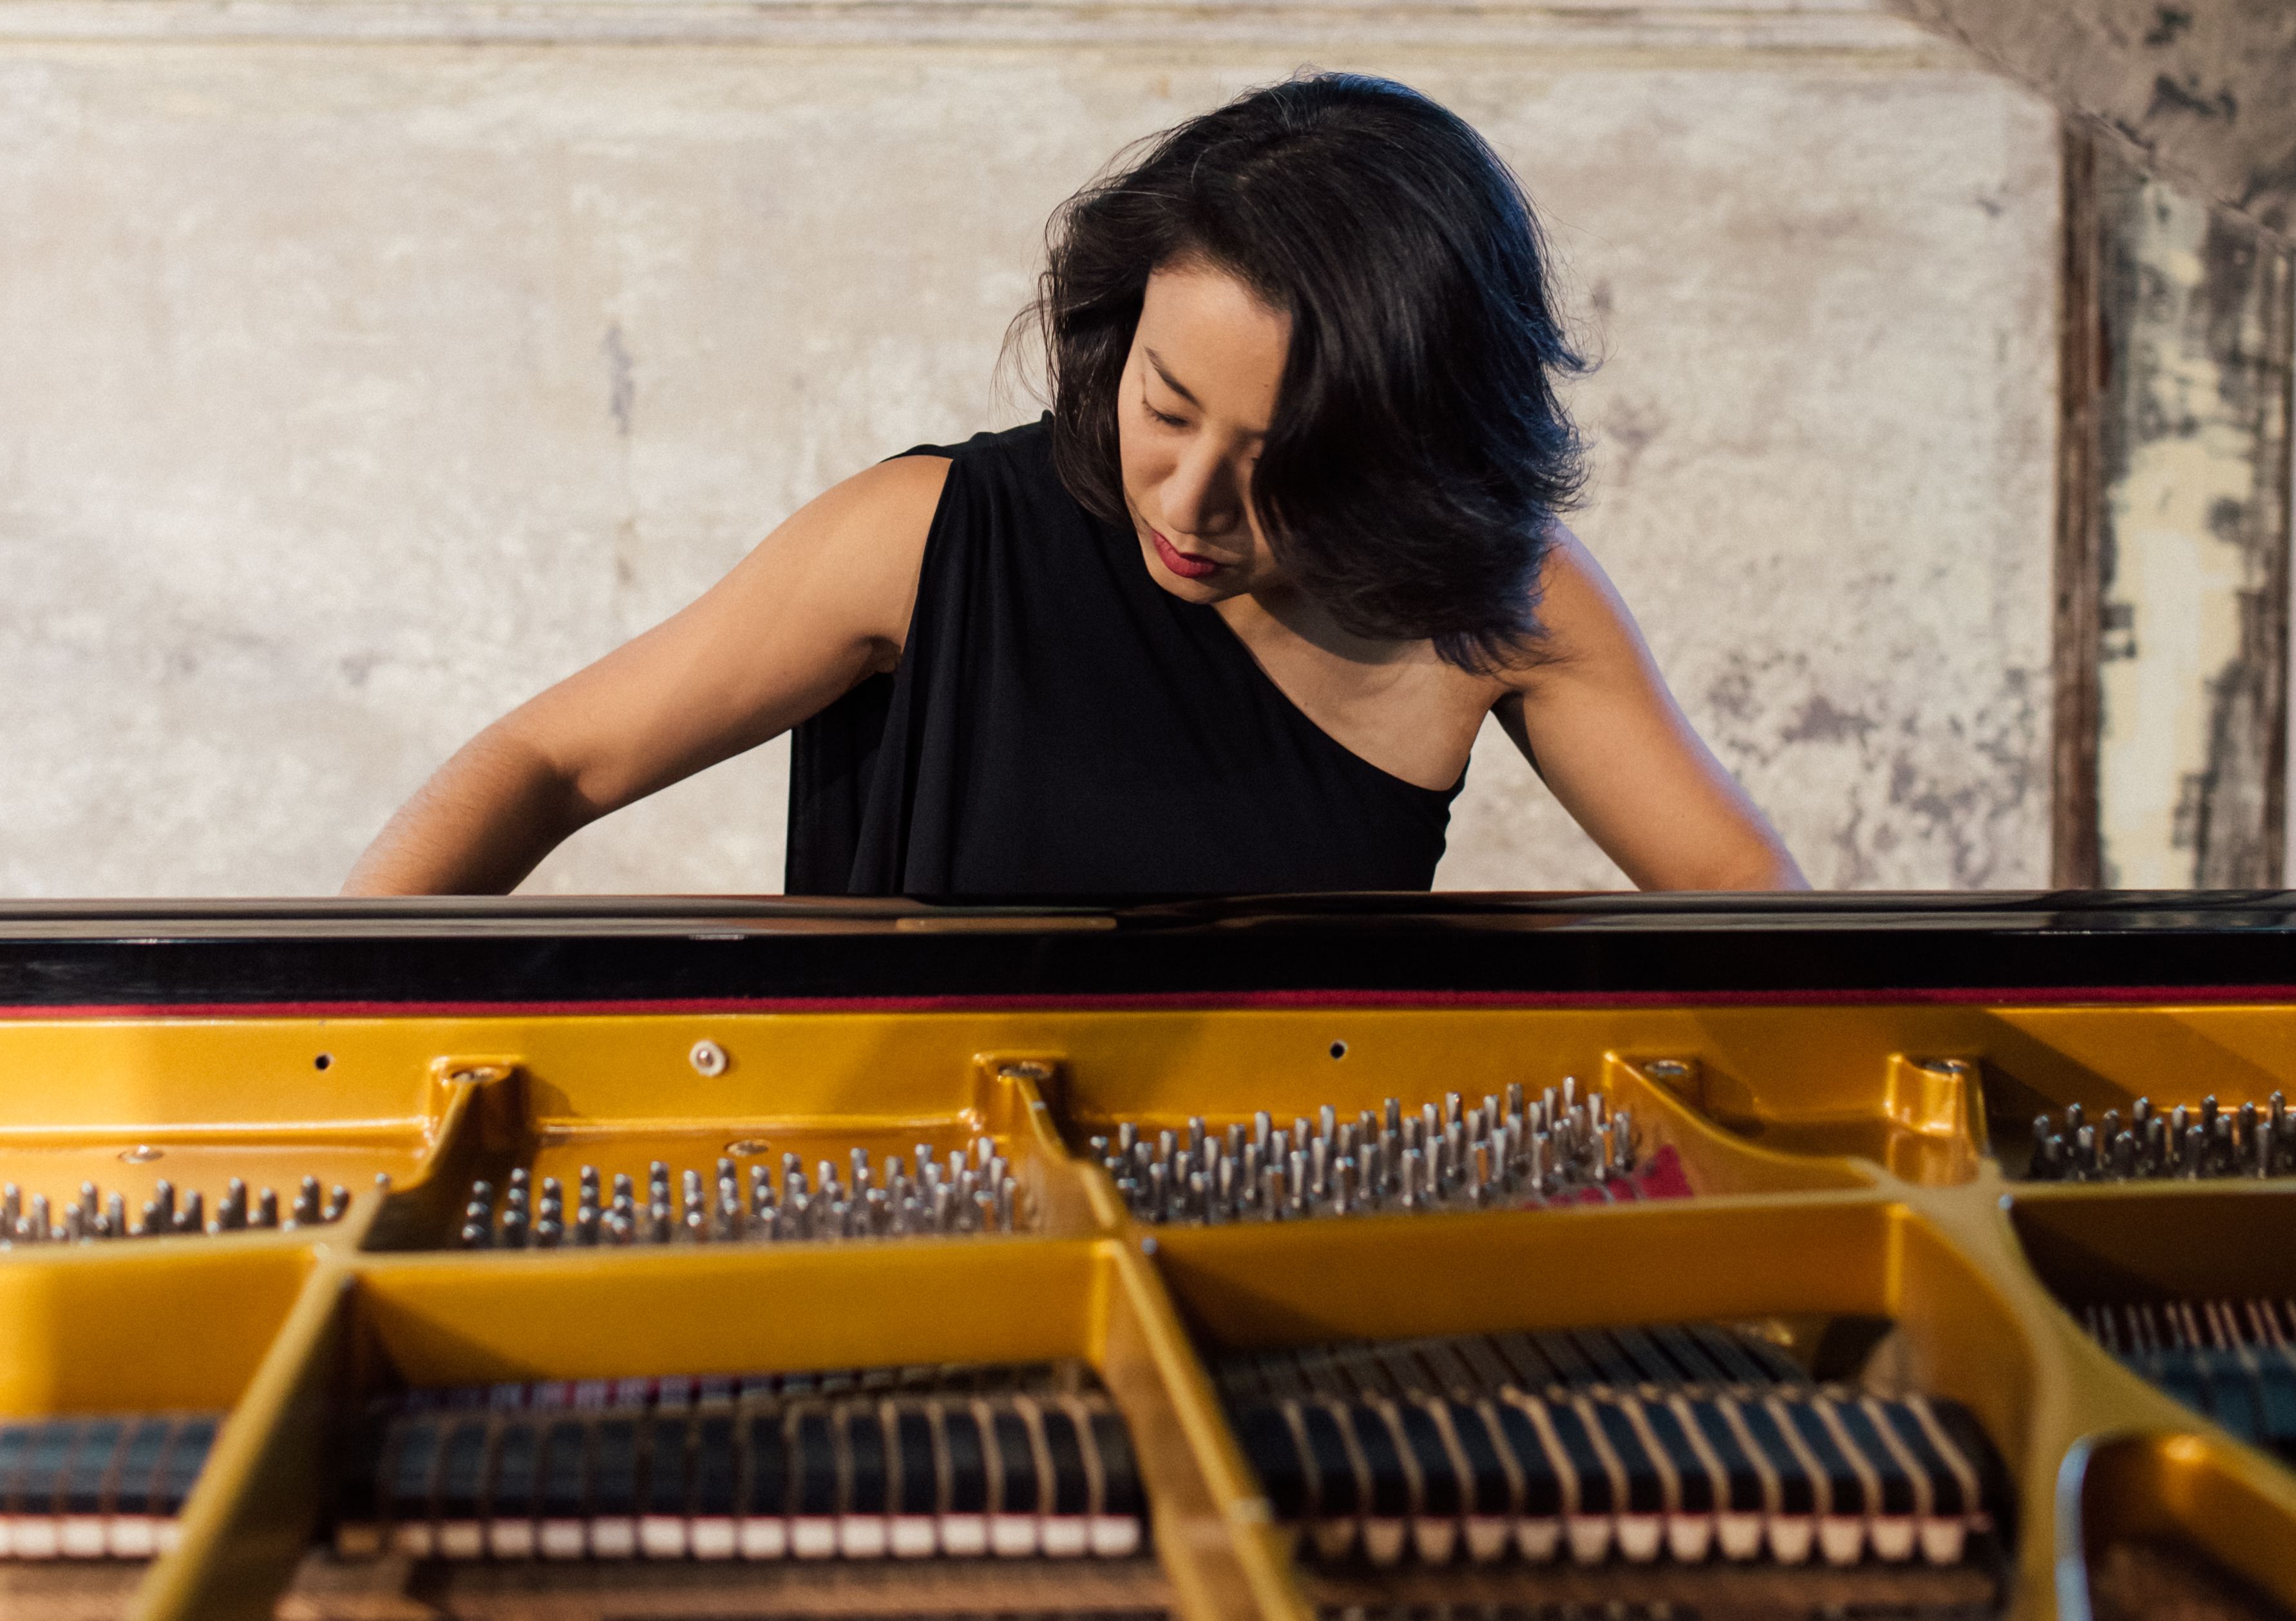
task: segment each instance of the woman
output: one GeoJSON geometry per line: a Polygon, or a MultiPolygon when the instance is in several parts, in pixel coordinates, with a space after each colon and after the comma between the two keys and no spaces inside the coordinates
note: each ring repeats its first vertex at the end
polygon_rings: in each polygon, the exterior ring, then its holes
{"type": "Polygon", "coordinates": [[[1674,705],[1623,602],[1557,514],[1578,488],[1582,451],[1554,384],[1580,366],[1553,312],[1538,224],[1513,176],[1464,122],[1409,89],[1379,78],[1317,74],[1247,94],[1162,136],[1135,166],[1078,193],[1055,217],[1039,304],[1053,404],[1041,423],[901,455],[854,476],[798,512],[695,604],[498,721],[457,753],[391,821],[350,877],[350,894],[506,891],[588,821],[795,727],[787,884],[791,892],[988,896],[1428,888],[1481,722],[1494,712],[1566,807],[1638,886],[1708,888],[1800,887],[1792,858],[1674,705]]]}

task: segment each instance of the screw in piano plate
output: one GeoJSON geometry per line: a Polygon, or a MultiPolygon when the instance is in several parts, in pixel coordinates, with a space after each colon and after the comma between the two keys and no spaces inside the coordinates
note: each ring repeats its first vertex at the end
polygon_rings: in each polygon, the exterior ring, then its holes
{"type": "Polygon", "coordinates": [[[693,1068],[702,1077],[713,1078],[725,1073],[731,1061],[725,1049],[712,1040],[705,1038],[695,1043],[690,1050],[688,1057],[693,1068]]]}
{"type": "Polygon", "coordinates": [[[121,1151],[119,1157],[121,1161],[133,1164],[147,1163],[162,1158],[164,1150],[158,1147],[146,1144],[139,1144],[121,1151]]]}

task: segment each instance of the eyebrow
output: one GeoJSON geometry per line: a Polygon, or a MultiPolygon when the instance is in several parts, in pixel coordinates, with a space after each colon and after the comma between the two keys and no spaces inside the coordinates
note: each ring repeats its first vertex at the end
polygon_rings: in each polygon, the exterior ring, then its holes
{"type": "MultiPolygon", "coordinates": [[[[1144,345],[1143,353],[1163,383],[1192,405],[1203,409],[1201,403],[1187,388],[1174,377],[1156,352],[1144,345]]],[[[1265,432],[1255,432],[1245,437],[1264,439],[1265,432]]]]}
{"type": "Polygon", "coordinates": [[[1144,354],[1164,383],[1188,403],[1201,408],[1201,404],[1189,389],[1174,377],[1155,351],[1144,346],[1144,354]]]}

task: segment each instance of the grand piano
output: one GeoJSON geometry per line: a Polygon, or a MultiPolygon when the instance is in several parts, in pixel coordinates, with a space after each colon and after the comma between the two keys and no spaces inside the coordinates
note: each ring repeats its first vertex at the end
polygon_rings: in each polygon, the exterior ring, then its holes
{"type": "Polygon", "coordinates": [[[1185,1617],[1189,1619],[2296,1615],[2296,896],[2079,894],[1931,896],[1354,896],[1014,906],[741,899],[13,905],[0,917],[0,1609],[23,1617],[1185,1617]]]}

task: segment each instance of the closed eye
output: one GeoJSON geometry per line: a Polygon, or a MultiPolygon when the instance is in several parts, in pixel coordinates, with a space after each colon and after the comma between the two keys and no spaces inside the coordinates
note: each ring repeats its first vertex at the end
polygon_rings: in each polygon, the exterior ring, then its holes
{"type": "Polygon", "coordinates": [[[1168,413],[1156,408],[1149,400],[1144,377],[1140,402],[1144,411],[1152,421],[1168,427],[1177,428],[1185,426],[1185,418],[1168,413]]]}

